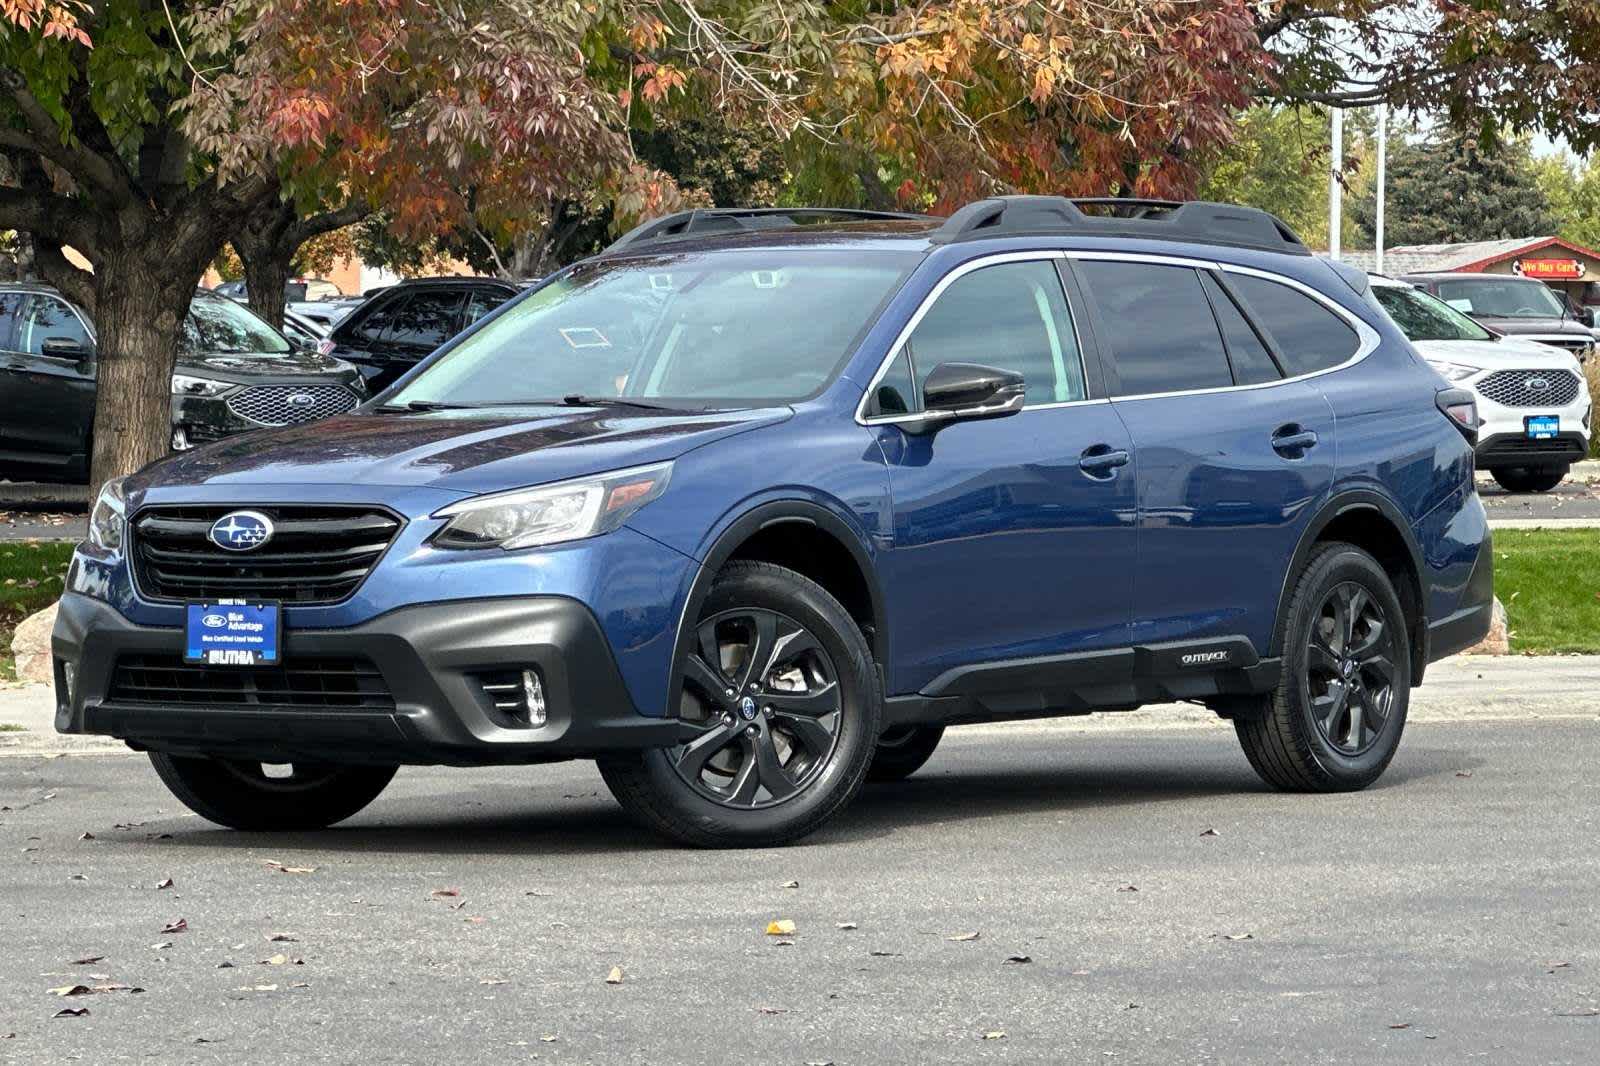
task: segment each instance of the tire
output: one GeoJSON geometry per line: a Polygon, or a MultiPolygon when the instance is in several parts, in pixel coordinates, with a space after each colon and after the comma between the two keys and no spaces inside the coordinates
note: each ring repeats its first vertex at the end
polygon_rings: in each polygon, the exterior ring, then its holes
{"type": "Polygon", "coordinates": [[[820,586],[794,571],[767,563],[734,562],[719,573],[696,622],[695,641],[678,665],[686,681],[678,716],[702,731],[687,743],[668,748],[611,755],[599,759],[600,772],[616,799],[633,818],[676,841],[705,848],[778,846],[806,836],[842,810],[862,787],[879,733],[882,699],[878,675],[862,632],[842,606],[820,586]]]}
{"type": "Polygon", "coordinates": [[[917,771],[931,758],[944,733],[944,726],[903,726],[892,728],[879,737],[867,776],[870,782],[892,782],[902,780],[917,771]]]}
{"type": "Polygon", "coordinates": [[[166,786],[188,809],[211,821],[234,829],[252,831],[299,831],[321,829],[353,816],[378,797],[396,773],[395,766],[349,766],[295,764],[289,777],[268,777],[257,763],[150,752],[151,763],[166,786]]]}
{"type": "Polygon", "coordinates": [[[1567,477],[1571,466],[1563,464],[1558,466],[1520,467],[1497,467],[1490,471],[1494,479],[1510,493],[1545,492],[1555,488],[1567,477]]]}
{"type": "Polygon", "coordinates": [[[1335,542],[1317,548],[1298,575],[1284,623],[1282,671],[1276,688],[1257,713],[1234,716],[1235,729],[1250,764],[1267,784],[1284,791],[1324,792],[1361,790],[1377,780],[1393,758],[1403,733],[1410,691],[1411,649],[1403,609],[1387,574],[1372,556],[1351,544],[1335,542]],[[1354,639],[1338,611],[1343,602],[1346,618],[1354,617],[1354,639]],[[1359,717],[1354,704],[1363,704],[1359,717]]]}

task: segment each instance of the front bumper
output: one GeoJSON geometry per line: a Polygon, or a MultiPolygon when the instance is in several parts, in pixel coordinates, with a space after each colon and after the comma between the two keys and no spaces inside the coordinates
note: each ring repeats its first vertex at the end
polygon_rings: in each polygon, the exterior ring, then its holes
{"type": "Polygon", "coordinates": [[[170,705],[116,700],[111,696],[117,657],[140,654],[182,657],[181,630],[133,624],[106,602],[70,592],[62,599],[53,638],[58,732],[107,735],[125,740],[134,748],[272,762],[306,761],[473,765],[541,762],[668,745],[682,739],[675,720],[645,717],[636,711],[599,624],[584,604],[558,596],[470,600],[397,609],[356,626],[340,629],[285,629],[284,662],[330,656],[360,657],[375,665],[393,699],[393,708],[274,705],[260,702],[196,705],[188,694],[170,705]],[[548,724],[535,728],[500,717],[474,677],[488,670],[531,667],[543,678],[548,724]]]}
{"type": "MultiPolygon", "coordinates": [[[[270,428],[282,428],[279,423],[258,422],[237,413],[229,403],[232,392],[212,397],[174,394],[171,399],[171,416],[174,450],[182,450],[223,439],[241,433],[270,428]]],[[[346,375],[336,378],[306,382],[270,380],[260,383],[268,387],[303,385],[314,387],[339,386],[351,393],[348,410],[353,409],[368,396],[358,375],[346,375]]],[[[334,410],[316,416],[325,417],[344,412],[334,410]]]]}
{"type": "Polygon", "coordinates": [[[1564,432],[1553,438],[1539,440],[1529,439],[1524,431],[1495,433],[1481,437],[1474,451],[1476,468],[1559,466],[1574,463],[1584,459],[1589,451],[1587,434],[1576,432],[1564,432]]]}

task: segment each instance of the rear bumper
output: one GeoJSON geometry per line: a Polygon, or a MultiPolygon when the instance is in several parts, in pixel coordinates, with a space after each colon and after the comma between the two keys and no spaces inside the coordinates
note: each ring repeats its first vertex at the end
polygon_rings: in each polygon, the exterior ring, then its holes
{"type": "Polygon", "coordinates": [[[333,656],[362,658],[375,666],[393,700],[393,707],[271,705],[252,696],[240,704],[203,704],[188,692],[162,704],[114,698],[113,677],[119,655],[182,656],[181,630],[135,625],[103,601],[70,593],[63,598],[52,642],[56,669],[57,731],[115,736],[136,748],[275,762],[310,761],[475,765],[540,762],[658,746],[676,741],[680,729],[675,721],[641,716],[635,709],[594,615],[578,601],[558,596],[476,600],[403,608],[347,629],[287,630],[284,635],[284,662],[333,656]],[[548,710],[548,722],[537,729],[499,714],[474,677],[484,671],[531,668],[541,676],[548,710]]]}
{"type": "Polygon", "coordinates": [[[1491,537],[1486,534],[1456,610],[1444,618],[1432,621],[1428,624],[1426,659],[1430,663],[1461,651],[1482,641],[1488,634],[1492,624],[1494,599],[1493,582],[1493,547],[1491,537]]]}

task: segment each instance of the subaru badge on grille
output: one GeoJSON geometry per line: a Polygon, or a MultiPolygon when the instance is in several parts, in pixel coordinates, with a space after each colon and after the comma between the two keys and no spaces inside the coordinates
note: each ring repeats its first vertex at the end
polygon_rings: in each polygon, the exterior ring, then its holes
{"type": "Polygon", "coordinates": [[[247,551],[255,549],[266,543],[273,535],[274,528],[270,519],[261,513],[252,511],[236,511],[219,518],[211,527],[208,534],[209,539],[220,548],[232,551],[247,551]]]}

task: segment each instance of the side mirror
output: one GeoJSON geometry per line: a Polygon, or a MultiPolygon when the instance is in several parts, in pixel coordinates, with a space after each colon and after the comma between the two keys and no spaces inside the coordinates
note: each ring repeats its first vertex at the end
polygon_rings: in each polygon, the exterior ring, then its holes
{"type": "Polygon", "coordinates": [[[924,411],[920,420],[902,425],[909,433],[932,433],[948,423],[1005,417],[1019,412],[1024,406],[1026,395],[1023,375],[1016,372],[982,365],[965,363],[942,363],[930,373],[923,386],[924,411]]]}
{"type": "Polygon", "coordinates": [[[92,349],[77,338],[55,336],[43,339],[40,345],[41,354],[52,357],[77,360],[83,360],[91,357],[92,349]]]}

